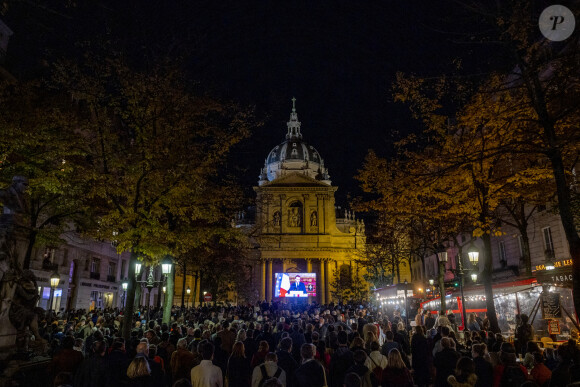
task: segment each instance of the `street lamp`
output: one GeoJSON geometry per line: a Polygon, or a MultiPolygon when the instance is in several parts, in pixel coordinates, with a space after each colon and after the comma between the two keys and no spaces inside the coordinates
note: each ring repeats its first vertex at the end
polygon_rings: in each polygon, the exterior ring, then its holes
{"type": "Polygon", "coordinates": [[[189,309],[189,300],[191,292],[191,290],[189,286],[188,286],[186,290],[187,298],[187,306],[189,309]]]}
{"type": "Polygon", "coordinates": [[[172,262],[170,258],[166,257],[161,263],[162,274],[164,278],[160,280],[154,280],[153,269],[152,265],[149,268],[149,273],[147,277],[147,280],[143,281],[138,280],[142,269],[142,265],[139,261],[135,263],[135,272],[136,282],[148,290],[147,303],[147,323],[149,322],[150,304],[150,294],[153,288],[155,288],[157,284],[163,283],[164,281],[171,272],[172,266],[172,262]]]}
{"type": "Polygon", "coordinates": [[[50,278],[51,293],[49,305],[49,310],[52,310],[52,305],[54,296],[54,292],[59,284],[60,282],[60,277],[57,271],[55,270],[52,274],[50,278]]]}
{"type": "Polygon", "coordinates": [[[127,278],[125,278],[122,283],[122,288],[124,293],[123,294],[123,308],[125,308],[126,298],[126,294],[128,286],[128,282],[127,278]]]}
{"type": "Polygon", "coordinates": [[[446,263],[448,259],[448,255],[445,246],[440,245],[437,253],[439,272],[440,299],[440,311],[444,314],[446,309],[445,296],[445,287],[444,280],[446,268],[446,263]]]}

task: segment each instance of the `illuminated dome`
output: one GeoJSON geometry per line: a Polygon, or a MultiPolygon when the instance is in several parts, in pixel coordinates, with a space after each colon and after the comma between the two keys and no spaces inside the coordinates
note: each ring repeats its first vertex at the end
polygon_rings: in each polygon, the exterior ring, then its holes
{"type": "Polygon", "coordinates": [[[324,165],[324,161],[316,149],[302,140],[302,135],[300,131],[301,124],[298,120],[295,105],[295,98],[293,98],[293,107],[290,116],[290,121],[287,123],[288,131],[286,135],[286,140],[272,149],[265,160],[265,164],[261,171],[258,184],[261,185],[292,173],[302,174],[326,184],[331,185],[330,177],[327,169],[324,165]]]}

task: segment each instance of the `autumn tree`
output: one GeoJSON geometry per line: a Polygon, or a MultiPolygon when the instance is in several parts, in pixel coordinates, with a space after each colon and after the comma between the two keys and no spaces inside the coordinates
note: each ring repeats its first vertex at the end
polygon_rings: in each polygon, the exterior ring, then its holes
{"type": "MultiPolygon", "coordinates": [[[[77,105],[76,126],[82,149],[88,155],[75,172],[85,180],[88,188],[85,198],[97,209],[97,221],[89,234],[98,238],[110,238],[115,233],[119,251],[131,251],[126,309],[128,317],[132,315],[136,285],[133,265],[138,259],[149,265],[156,265],[165,255],[176,256],[183,254],[209,237],[197,239],[198,234],[184,232],[195,228],[198,222],[215,222],[223,216],[224,199],[220,195],[224,190],[215,191],[213,182],[231,147],[248,135],[251,115],[235,105],[218,101],[202,95],[196,95],[177,67],[168,62],[160,63],[152,70],[134,71],[119,58],[88,54],[87,61],[78,63],[62,62],[55,66],[54,87],[70,93],[77,105]]],[[[128,337],[131,324],[124,324],[124,335],[128,337]]]]}
{"type": "Polygon", "coordinates": [[[0,85],[0,103],[2,110],[0,117],[0,126],[2,133],[0,140],[0,178],[4,186],[8,186],[12,177],[16,175],[25,176],[29,181],[29,187],[27,191],[27,204],[22,223],[18,225],[19,233],[26,241],[26,247],[23,259],[23,268],[29,270],[34,246],[55,246],[63,244],[62,235],[80,222],[85,211],[81,198],[83,190],[81,181],[76,174],[73,167],[75,159],[83,155],[82,151],[68,145],[75,142],[75,136],[67,120],[71,117],[66,106],[68,101],[64,95],[48,91],[42,81],[29,81],[18,83],[7,83],[0,85]]]}
{"type": "MultiPolygon", "coordinates": [[[[457,2],[461,20],[477,20],[478,29],[454,36],[461,44],[493,46],[493,52],[498,54],[501,66],[491,68],[490,72],[472,76],[455,77],[447,75],[440,77],[420,80],[421,86],[406,94],[414,112],[429,112],[421,116],[428,127],[432,128],[435,117],[446,116],[442,112],[444,98],[425,98],[438,92],[440,97],[443,93],[467,96],[461,103],[446,107],[447,112],[456,107],[466,108],[460,119],[471,121],[468,125],[472,128],[494,128],[492,137],[496,143],[488,146],[484,159],[495,158],[500,154],[513,159],[528,158],[537,160],[541,168],[550,172],[548,187],[555,198],[553,205],[560,216],[573,261],[573,274],[580,277],[580,240],[574,204],[575,183],[573,173],[577,165],[578,148],[580,133],[578,129],[580,85],[577,67],[579,52],[578,36],[573,36],[562,42],[554,42],[542,37],[538,32],[537,20],[543,8],[533,1],[523,0],[508,2],[485,3],[465,0],[457,2]],[[448,87],[449,81],[453,82],[457,87],[448,87]],[[477,116],[483,122],[474,122],[477,116]]],[[[534,186],[541,173],[537,168],[534,173],[537,177],[521,179],[527,187],[534,186]]],[[[574,282],[574,294],[580,294],[580,282],[574,282]]],[[[574,297],[575,310],[580,310],[580,297],[574,297]]]]}

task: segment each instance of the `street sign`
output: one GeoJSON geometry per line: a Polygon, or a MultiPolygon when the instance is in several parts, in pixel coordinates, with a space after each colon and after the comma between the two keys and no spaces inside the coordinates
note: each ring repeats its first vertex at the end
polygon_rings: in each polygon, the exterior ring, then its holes
{"type": "Polygon", "coordinates": [[[212,300],[212,294],[208,292],[209,293],[204,294],[204,301],[207,302],[211,302],[212,300]]]}

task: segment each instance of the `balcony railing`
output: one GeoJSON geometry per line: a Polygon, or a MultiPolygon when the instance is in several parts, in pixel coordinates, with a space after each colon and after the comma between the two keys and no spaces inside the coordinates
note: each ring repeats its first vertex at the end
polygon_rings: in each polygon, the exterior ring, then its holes
{"type": "Polygon", "coordinates": [[[51,263],[50,261],[44,261],[42,264],[42,269],[48,271],[56,271],[58,268],[58,264],[51,263]]]}
{"type": "Polygon", "coordinates": [[[90,274],[90,278],[93,279],[100,280],[100,273],[92,272],[90,274]]]}
{"type": "Polygon", "coordinates": [[[107,281],[110,282],[116,282],[116,276],[114,275],[107,275],[107,281]]]}

